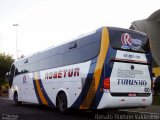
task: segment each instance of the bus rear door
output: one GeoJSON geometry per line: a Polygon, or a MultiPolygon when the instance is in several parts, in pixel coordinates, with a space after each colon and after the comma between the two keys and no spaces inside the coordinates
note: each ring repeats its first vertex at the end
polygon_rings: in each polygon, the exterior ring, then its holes
{"type": "Polygon", "coordinates": [[[110,61],[110,65],[112,70],[111,72],[110,81],[110,92],[112,96],[127,96],[131,97],[134,96],[150,96],[151,92],[151,68],[150,64],[151,62],[149,58],[150,57],[146,57],[149,53],[150,55],[149,41],[148,37],[144,35],[141,33],[136,32],[127,30],[122,30],[110,29],[110,41],[112,49],[116,54],[115,55],[110,61]]]}

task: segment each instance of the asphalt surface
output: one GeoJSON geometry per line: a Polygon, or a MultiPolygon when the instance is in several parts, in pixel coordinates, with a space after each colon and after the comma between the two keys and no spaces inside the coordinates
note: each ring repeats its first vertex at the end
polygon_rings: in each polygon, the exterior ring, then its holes
{"type": "Polygon", "coordinates": [[[67,114],[63,114],[59,113],[57,109],[55,109],[44,106],[33,104],[26,103],[19,106],[14,105],[14,102],[6,99],[0,98],[0,120],[94,120],[113,119],[117,119],[126,120],[131,119],[129,120],[136,119],[140,119],[142,120],[147,119],[160,120],[160,114],[158,114],[160,111],[160,107],[148,108],[146,110],[144,109],[122,110],[121,111],[115,110],[96,111],[91,111],[73,110],[71,111],[67,114]]]}

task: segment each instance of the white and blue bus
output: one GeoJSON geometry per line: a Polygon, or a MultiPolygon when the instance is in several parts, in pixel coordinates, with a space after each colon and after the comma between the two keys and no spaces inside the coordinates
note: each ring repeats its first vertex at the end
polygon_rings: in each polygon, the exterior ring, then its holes
{"type": "Polygon", "coordinates": [[[20,104],[23,102],[27,102],[40,104],[58,108],[62,112],[64,112],[70,108],[83,109],[101,109],[118,108],[146,107],[151,105],[152,101],[152,66],[151,67],[152,60],[150,48],[149,39],[147,35],[142,33],[131,30],[111,27],[103,27],[89,34],[73,40],[67,43],[54,47],[48,49],[23,58],[16,61],[12,64],[8,77],[10,86],[9,93],[9,99],[14,100],[16,104],[20,104]]]}

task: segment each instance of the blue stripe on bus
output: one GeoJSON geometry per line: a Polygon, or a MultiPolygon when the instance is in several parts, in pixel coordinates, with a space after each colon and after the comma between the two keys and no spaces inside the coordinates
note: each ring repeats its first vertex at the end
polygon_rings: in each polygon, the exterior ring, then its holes
{"type": "Polygon", "coordinates": [[[46,92],[42,83],[41,79],[40,78],[39,82],[42,92],[47,102],[50,107],[55,107],[55,106],[51,100],[48,96],[46,92]]]}
{"type": "Polygon", "coordinates": [[[91,105],[90,104],[90,109],[96,109],[100,101],[103,94],[103,91],[101,91],[101,88],[103,88],[103,83],[104,77],[103,73],[104,75],[104,70],[103,68],[102,73],[99,84],[98,88],[94,97],[91,105]]]}
{"type": "Polygon", "coordinates": [[[93,59],[92,58],[89,70],[87,77],[85,81],[85,83],[80,94],[76,100],[72,105],[71,107],[74,108],[79,108],[82,103],[84,100],[89,90],[91,83],[93,79],[93,76],[97,61],[97,57],[93,59]]]}
{"type": "Polygon", "coordinates": [[[116,56],[117,51],[113,49],[110,47],[109,47],[105,60],[104,64],[105,68],[105,70],[103,66],[103,71],[102,71],[99,85],[94,98],[90,107],[90,109],[97,109],[98,106],[100,102],[104,92],[103,91],[103,80],[108,77],[110,77],[112,70],[113,66],[111,69],[110,66],[110,58],[115,58],[116,56]],[[102,92],[101,90],[102,88],[102,92]]]}
{"type": "Polygon", "coordinates": [[[37,99],[40,105],[41,103],[42,105],[42,102],[38,94],[38,92],[35,81],[33,78],[33,82],[36,95],[37,99]]]}

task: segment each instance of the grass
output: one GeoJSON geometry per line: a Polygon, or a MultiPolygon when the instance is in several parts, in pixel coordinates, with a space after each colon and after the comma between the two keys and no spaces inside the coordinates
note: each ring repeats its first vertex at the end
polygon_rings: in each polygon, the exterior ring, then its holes
{"type": "Polygon", "coordinates": [[[153,95],[153,105],[160,105],[160,95],[153,95]]]}

